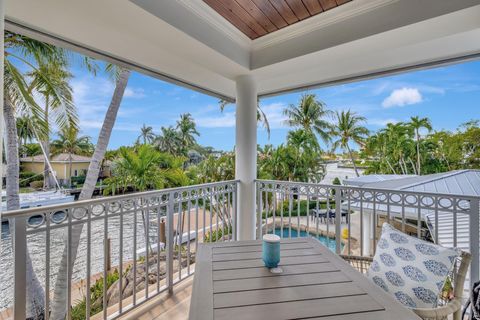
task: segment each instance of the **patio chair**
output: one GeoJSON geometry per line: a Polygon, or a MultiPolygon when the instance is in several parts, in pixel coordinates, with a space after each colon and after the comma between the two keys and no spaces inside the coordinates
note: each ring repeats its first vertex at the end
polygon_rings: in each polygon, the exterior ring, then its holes
{"type": "MultiPolygon", "coordinates": [[[[330,222],[330,223],[334,224],[335,223],[336,213],[335,209],[331,209],[328,214],[328,218],[330,222]]],[[[343,218],[345,218],[345,223],[348,223],[349,216],[348,214],[348,210],[344,209],[341,210],[341,215],[342,221],[343,223],[343,218]]]]}
{"type": "MultiPolygon", "coordinates": [[[[464,288],[464,284],[469,265],[471,260],[471,256],[469,253],[462,251],[454,267],[449,276],[451,282],[453,287],[453,299],[449,300],[439,296],[439,306],[436,308],[413,308],[412,311],[413,311],[424,320],[446,320],[449,315],[453,315],[453,320],[461,320],[462,299],[464,288]]],[[[366,273],[374,259],[371,257],[351,256],[345,255],[340,255],[343,259],[350,263],[350,265],[362,273],[366,273]]]]}
{"type": "Polygon", "coordinates": [[[320,219],[320,222],[325,223],[327,218],[327,210],[325,209],[312,209],[311,211],[311,215],[313,218],[314,219],[320,219]]]}

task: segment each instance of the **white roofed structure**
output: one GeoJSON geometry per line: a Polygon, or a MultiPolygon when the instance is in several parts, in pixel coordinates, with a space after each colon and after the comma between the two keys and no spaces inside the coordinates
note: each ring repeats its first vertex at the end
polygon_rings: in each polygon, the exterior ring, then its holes
{"type": "MultiPolygon", "coordinates": [[[[480,170],[470,170],[458,170],[442,173],[402,178],[392,175],[392,179],[388,179],[384,176],[376,182],[363,183],[360,187],[370,189],[377,189],[394,190],[416,192],[436,193],[448,195],[480,196],[480,170]]],[[[457,213],[439,211],[438,219],[436,222],[434,210],[422,209],[420,212],[422,218],[427,224],[434,238],[438,230],[438,243],[447,247],[457,247],[469,251],[469,216],[458,211],[457,213]]],[[[411,208],[405,208],[405,216],[414,219],[418,218],[418,210],[411,208]]],[[[401,208],[393,205],[390,208],[390,214],[398,217],[402,216],[401,208]]],[[[365,181],[367,176],[347,180],[346,184],[360,186],[355,181],[365,181]]],[[[376,206],[376,213],[385,214],[388,207],[384,204],[380,204],[376,206]]],[[[368,211],[373,211],[373,204],[363,204],[364,209],[368,211]]],[[[440,207],[448,202],[448,196],[440,200],[438,204],[440,207]]],[[[352,209],[357,209],[361,206],[358,202],[352,209]]],[[[380,176],[374,176],[374,180],[380,176]]]]}

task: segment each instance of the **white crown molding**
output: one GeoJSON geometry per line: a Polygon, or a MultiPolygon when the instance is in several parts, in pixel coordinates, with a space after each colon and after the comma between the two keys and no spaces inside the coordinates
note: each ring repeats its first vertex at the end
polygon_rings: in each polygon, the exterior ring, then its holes
{"type": "Polygon", "coordinates": [[[181,5],[224,34],[229,38],[248,50],[250,50],[252,45],[252,40],[249,38],[222,16],[209,6],[202,0],[175,0],[181,5]]]}
{"type": "Polygon", "coordinates": [[[201,0],[175,0],[185,8],[219,31],[226,35],[230,39],[234,41],[247,50],[252,51],[262,49],[288,40],[331,25],[350,18],[376,9],[383,6],[399,1],[400,0],[354,0],[338,7],[322,13],[263,36],[254,40],[250,39],[226,19],[203,1],[201,0]]]}
{"type": "Polygon", "coordinates": [[[258,50],[275,45],[280,43],[326,27],[339,22],[393,3],[400,0],[354,0],[350,2],[325,12],[321,13],[297,23],[274,32],[263,36],[252,41],[252,51],[258,50]]]}

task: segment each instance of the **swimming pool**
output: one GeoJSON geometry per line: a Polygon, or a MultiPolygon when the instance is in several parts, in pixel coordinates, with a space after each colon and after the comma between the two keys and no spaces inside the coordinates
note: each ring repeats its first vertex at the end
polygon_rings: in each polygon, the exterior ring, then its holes
{"type": "MultiPolygon", "coordinates": [[[[309,234],[308,235],[306,231],[300,231],[300,237],[306,237],[308,236],[313,237],[317,239],[324,245],[330,249],[331,251],[335,252],[336,248],[336,244],[335,239],[333,239],[320,235],[317,237],[315,233],[311,233],[309,234]]],[[[289,229],[284,227],[283,232],[283,234],[281,228],[276,228],[275,230],[275,234],[283,238],[288,238],[289,236],[289,229]]],[[[291,229],[291,238],[295,238],[299,236],[297,230],[293,229],[291,229]]],[[[342,249],[343,247],[343,243],[342,245],[342,249]]]]}

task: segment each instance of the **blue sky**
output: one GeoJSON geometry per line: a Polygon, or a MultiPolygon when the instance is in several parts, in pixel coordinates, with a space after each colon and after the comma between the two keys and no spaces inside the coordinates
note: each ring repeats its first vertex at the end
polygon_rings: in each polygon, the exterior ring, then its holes
{"type": "MultiPolygon", "coordinates": [[[[430,117],[435,130],[455,130],[462,122],[480,118],[480,61],[476,61],[439,68],[414,72],[309,91],[317,95],[318,99],[326,103],[329,109],[335,110],[350,109],[367,118],[366,126],[373,131],[380,129],[388,122],[406,121],[412,116],[430,117]]],[[[180,114],[188,112],[194,117],[201,135],[198,139],[199,143],[223,150],[232,150],[234,145],[235,108],[231,104],[222,114],[219,110],[217,99],[137,73],[132,73],[111,139],[109,150],[120,146],[133,144],[139,134],[139,128],[144,124],[153,127],[155,132],[159,132],[162,126],[174,125],[180,114]]],[[[74,98],[79,111],[82,134],[89,135],[95,142],[114,88],[113,83],[106,75],[100,74],[95,77],[76,67],[73,71],[75,76],[71,83],[74,90],[74,98]]],[[[263,145],[269,143],[275,145],[283,143],[289,128],[285,126],[282,111],[287,105],[297,103],[302,93],[294,93],[261,100],[261,104],[270,121],[272,129],[270,140],[260,125],[258,132],[258,144],[263,145]]]]}

